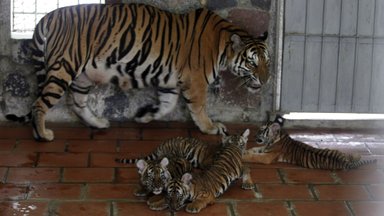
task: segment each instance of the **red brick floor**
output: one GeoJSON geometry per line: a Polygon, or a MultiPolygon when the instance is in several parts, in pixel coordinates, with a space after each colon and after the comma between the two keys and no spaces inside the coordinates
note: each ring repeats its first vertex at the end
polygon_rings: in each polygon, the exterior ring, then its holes
{"type": "MultiPolygon", "coordinates": [[[[114,158],[124,156],[135,157],[144,155],[150,152],[164,139],[176,136],[195,136],[214,144],[219,141],[219,136],[202,135],[191,123],[175,123],[156,122],[148,124],[124,123],[115,123],[112,128],[101,131],[93,130],[79,125],[57,124],[49,124],[55,131],[56,138],[54,142],[40,143],[33,141],[30,127],[7,123],[0,125],[0,216],[62,215],[76,216],[169,215],[187,215],[182,211],[172,214],[166,211],[155,212],[148,209],[143,199],[135,197],[133,193],[138,181],[138,175],[134,167],[115,163],[114,158]]],[[[335,148],[347,152],[356,152],[362,154],[364,158],[378,158],[378,164],[365,166],[355,170],[341,171],[311,170],[285,164],[274,164],[270,165],[250,164],[252,175],[256,188],[251,191],[242,190],[238,183],[233,185],[215,204],[204,209],[199,215],[222,216],[273,215],[312,216],[321,215],[380,216],[384,215],[384,134],[378,131],[329,130],[291,130],[291,134],[296,138],[321,148],[335,148]]],[[[251,135],[258,128],[254,125],[228,125],[229,132],[240,132],[248,126],[251,130],[251,135]]],[[[249,146],[254,145],[254,138],[251,137],[249,146]]]]}

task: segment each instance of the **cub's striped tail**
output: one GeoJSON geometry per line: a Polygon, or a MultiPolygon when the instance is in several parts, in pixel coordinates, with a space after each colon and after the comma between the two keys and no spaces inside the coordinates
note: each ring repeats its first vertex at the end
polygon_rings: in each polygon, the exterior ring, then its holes
{"type": "Polygon", "coordinates": [[[31,121],[32,117],[32,113],[31,112],[26,115],[24,116],[17,116],[13,114],[8,114],[5,116],[7,120],[17,122],[23,123],[27,123],[31,121]]]}
{"type": "Polygon", "coordinates": [[[366,160],[352,161],[347,165],[347,169],[355,169],[361,166],[370,164],[377,163],[377,159],[374,159],[370,160],[366,160]]]}
{"type": "Polygon", "coordinates": [[[158,159],[158,156],[156,154],[153,154],[146,156],[142,158],[117,158],[116,157],[115,162],[125,164],[134,164],[138,161],[142,159],[146,160],[147,161],[153,161],[158,159]]]}

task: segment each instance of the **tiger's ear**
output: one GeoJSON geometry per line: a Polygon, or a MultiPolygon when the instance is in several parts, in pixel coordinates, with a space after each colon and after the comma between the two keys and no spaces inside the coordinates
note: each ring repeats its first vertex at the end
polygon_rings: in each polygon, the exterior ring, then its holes
{"type": "Polygon", "coordinates": [[[274,122],[280,124],[278,125],[283,126],[284,125],[285,119],[281,116],[280,115],[276,115],[274,122]]]}
{"type": "Polygon", "coordinates": [[[139,174],[142,174],[147,167],[147,165],[148,165],[146,161],[142,159],[141,159],[137,161],[136,166],[138,169],[139,174]]]}
{"type": "Polygon", "coordinates": [[[250,131],[251,130],[247,129],[243,132],[242,137],[247,139],[250,133],[250,131]]]}
{"type": "Polygon", "coordinates": [[[190,173],[187,173],[183,174],[183,175],[181,179],[183,183],[189,186],[191,184],[192,176],[190,173]]]}
{"type": "Polygon", "coordinates": [[[281,127],[282,126],[278,123],[274,122],[273,124],[272,122],[271,129],[273,134],[275,134],[279,132],[281,127]]]}
{"type": "Polygon", "coordinates": [[[232,47],[235,52],[237,52],[241,51],[244,47],[245,45],[243,41],[242,41],[240,36],[236,34],[234,34],[231,36],[232,46],[232,47]]]}
{"type": "Polygon", "coordinates": [[[168,158],[166,157],[165,157],[161,160],[160,164],[162,168],[166,168],[168,166],[169,162],[168,158]]]}
{"type": "Polygon", "coordinates": [[[268,37],[268,31],[265,31],[263,34],[259,35],[256,39],[263,41],[265,41],[268,37]]]}

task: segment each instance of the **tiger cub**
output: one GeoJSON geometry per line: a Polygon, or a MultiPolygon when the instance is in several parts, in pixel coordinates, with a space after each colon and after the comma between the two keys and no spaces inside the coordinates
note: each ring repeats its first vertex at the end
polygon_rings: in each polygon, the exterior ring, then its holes
{"type": "MultiPolygon", "coordinates": [[[[156,160],[164,157],[175,158],[184,158],[190,162],[193,167],[204,168],[210,165],[212,160],[212,154],[216,151],[217,147],[216,145],[209,145],[201,140],[196,138],[186,137],[177,137],[166,140],[157,147],[151,154],[141,158],[147,161],[156,160]]],[[[132,159],[128,158],[118,158],[114,160],[119,163],[130,164],[136,163],[141,159],[139,158],[132,159]]]]}
{"type": "Polygon", "coordinates": [[[329,169],[352,169],[367,164],[376,162],[376,160],[361,160],[360,155],[347,154],[338,150],[326,149],[318,149],[299,141],[292,139],[282,128],[285,119],[280,116],[276,116],[276,118],[273,122],[269,122],[265,125],[261,126],[256,136],[256,141],[260,144],[265,145],[261,147],[255,147],[247,150],[243,157],[243,160],[249,162],[257,162],[265,164],[269,164],[273,162],[285,162],[298,165],[306,168],[329,169]]]}
{"type": "Polygon", "coordinates": [[[131,3],[132,4],[93,4],[70,6],[57,9],[45,15],[36,25],[32,40],[25,49],[30,53],[38,84],[38,94],[29,114],[20,117],[12,114],[6,114],[7,119],[21,122],[32,121],[33,135],[37,141],[53,141],[54,132],[46,127],[46,116],[49,110],[56,105],[65,94],[69,93],[69,104],[76,115],[87,125],[97,128],[109,128],[109,119],[97,117],[87,103],[89,94],[95,85],[112,84],[125,91],[150,87],[157,89],[158,102],[140,108],[134,120],[144,123],[159,119],[172,112],[176,105],[180,94],[185,100],[191,117],[202,132],[209,134],[220,134],[226,132],[226,127],[221,123],[212,121],[206,111],[207,88],[219,77],[222,71],[227,71],[244,80],[244,84],[251,93],[260,92],[260,88],[269,80],[269,53],[267,45],[267,32],[259,37],[250,34],[238,26],[207,9],[202,8],[182,14],[165,11],[148,5],[131,3]]]}
{"type": "MultiPolygon", "coordinates": [[[[242,155],[248,142],[249,128],[241,135],[223,136],[222,144],[220,148],[213,157],[213,163],[205,170],[196,174],[186,173],[179,179],[172,179],[169,183],[166,189],[166,199],[163,201],[167,204],[159,207],[169,207],[171,211],[179,210],[188,202],[192,202],[186,205],[186,211],[190,213],[198,213],[209,204],[213,203],[215,199],[226,191],[232,182],[239,178],[242,178],[242,189],[253,189],[254,187],[252,180],[250,176],[250,171],[248,167],[243,166],[242,161],[242,155]]],[[[154,210],[159,210],[163,209],[153,205],[149,207],[154,210]]]]}
{"type": "MultiPolygon", "coordinates": [[[[176,178],[180,178],[183,174],[192,170],[192,165],[186,159],[178,157],[176,158],[169,158],[165,157],[160,160],[151,160],[147,161],[143,159],[137,160],[136,165],[140,178],[139,187],[134,193],[135,196],[146,196],[152,194],[157,195],[161,194],[171,179],[176,178]]],[[[152,197],[147,201],[148,205],[154,202],[156,197],[152,197]]]]}

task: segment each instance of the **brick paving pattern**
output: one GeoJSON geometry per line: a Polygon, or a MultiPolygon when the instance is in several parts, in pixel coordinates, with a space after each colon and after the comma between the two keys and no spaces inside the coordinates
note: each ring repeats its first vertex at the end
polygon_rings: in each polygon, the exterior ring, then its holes
{"type": "MultiPolygon", "coordinates": [[[[114,123],[112,128],[100,131],[73,124],[53,124],[56,137],[54,142],[40,143],[33,141],[30,127],[13,124],[0,124],[0,216],[63,215],[75,216],[172,215],[188,215],[183,211],[172,213],[165,211],[156,212],[148,209],[143,198],[134,197],[133,193],[138,181],[138,175],[135,166],[118,164],[113,161],[117,157],[138,157],[150,153],[162,140],[176,136],[194,136],[216,145],[221,137],[201,134],[192,123],[158,122],[147,124],[129,123],[114,123]]],[[[250,163],[252,176],[256,188],[250,191],[242,190],[238,181],[212,205],[203,210],[198,215],[223,216],[272,215],[313,216],[320,215],[379,216],[384,215],[384,134],[380,131],[358,131],[329,129],[319,130],[302,130],[289,130],[292,136],[320,148],[335,148],[347,152],[356,152],[362,154],[363,158],[378,158],[378,164],[361,167],[355,170],[347,171],[311,170],[291,165],[279,163],[268,165],[250,163]]],[[[257,129],[257,125],[246,125],[232,124],[228,126],[230,132],[241,132],[246,128],[251,128],[251,138],[248,146],[255,146],[253,132],[257,129]]]]}

